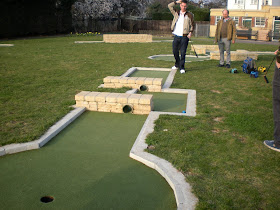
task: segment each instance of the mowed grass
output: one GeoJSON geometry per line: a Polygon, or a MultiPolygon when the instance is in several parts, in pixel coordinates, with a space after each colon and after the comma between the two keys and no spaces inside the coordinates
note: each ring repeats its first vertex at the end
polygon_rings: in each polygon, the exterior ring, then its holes
{"type": "MultiPolygon", "coordinates": [[[[160,116],[156,123],[155,132],[148,137],[147,142],[155,147],[152,153],[169,161],[185,175],[187,180],[192,186],[194,194],[199,198],[197,209],[280,209],[278,195],[280,194],[279,163],[280,154],[267,148],[263,144],[263,140],[273,138],[272,93],[272,80],[274,69],[274,64],[268,74],[269,84],[265,83],[262,77],[254,79],[241,72],[241,62],[233,62],[231,67],[239,69],[239,74],[230,74],[228,69],[216,67],[218,60],[186,63],[187,74],[182,75],[177,73],[172,88],[195,89],[197,93],[197,117],[160,116]]],[[[39,137],[53,124],[71,110],[74,103],[74,95],[83,90],[100,91],[97,87],[105,76],[119,76],[132,66],[149,67],[171,67],[174,62],[150,60],[146,58],[152,55],[172,53],[172,43],[165,42],[161,43],[93,44],[74,44],[74,41],[89,40],[100,40],[100,37],[60,37],[52,38],[1,41],[1,43],[14,43],[14,47],[0,48],[0,92],[1,110],[0,145],[5,145],[10,143],[31,141],[39,137]]],[[[255,51],[275,51],[278,46],[250,44],[236,44],[232,45],[232,49],[245,49],[255,51]]],[[[269,66],[273,56],[260,56],[257,65],[269,66]]],[[[212,44],[214,39],[193,39],[193,44],[212,44]]],[[[120,90],[106,89],[102,91],[126,91],[120,90]]]]}

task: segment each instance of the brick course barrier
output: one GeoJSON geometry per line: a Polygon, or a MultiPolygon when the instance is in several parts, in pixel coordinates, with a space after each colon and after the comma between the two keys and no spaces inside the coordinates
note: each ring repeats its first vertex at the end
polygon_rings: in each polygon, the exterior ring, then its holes
{"type": "Polygon", "coordinates": [[[103,79],[104,84],[104,88],[118,88],[127,87],[140,90],[144,90],[145,87],[148,92],[161,92],[162,84],[162,78],[156,78],[136,77],[122,77],[112,76],[108,76],[103,79]]]}
{"type": "MultiPolygon", "coordinates": [[[[246,50],[235,50],[237,51],[232,51],[230,52],[231,56],[231,61],[243,61],[248,57],[250,57],[254,59],[255,60],[259,59],[258,58],[258,54],[253,52],[250,52],[246,50]]],[[[220,55],[219,51],[215,51],[217,52],[210,52],[210,59],[216,60],[220,60],[220,55]]],[[[224,52],[224,56],[226,57],[227,56],[226,52],[224,52]]]]}
{"type": "Polygon", "coordinates": [[[143,43],[152,42],[152,35],[146,34],[104,34],[103,37],[103,41],[106,43],[119,43],[136,42],[141,42],[143,43]]]}
{"type": "Polygon", "coordinates": [[[199,54],[206,54],[206,52],[213,51],[219,51],[219,49],[218,45],[192,45],[191,48],[193,52],[195,48],[196,53],[199,54]]]}
{"type": "Polygon", "coordinates": [[[153,109],[153,100],[152,102],[153,95],[143,94],[136,94],[120,93],[98,92],[83,91],[75,95],[76,107],[84,107],[88,110],[93,111],[106,112],[121,113],[130,112],[133,114],[138,114],[142,115],[145,114],[149,114],[153,109]]]}

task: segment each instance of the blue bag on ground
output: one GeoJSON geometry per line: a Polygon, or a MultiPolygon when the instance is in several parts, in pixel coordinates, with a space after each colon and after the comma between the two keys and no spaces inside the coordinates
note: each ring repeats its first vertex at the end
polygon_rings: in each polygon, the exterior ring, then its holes
{"type": "Polygon", "coordinates": [[[252,58],[248,57],[246,58],[248,59],[245,59],[242,66],[243,70],[244,73],[249,74],[252,72],[250,71],[254,71],[256,70],[255,67],[255,62],[252,58]]]}

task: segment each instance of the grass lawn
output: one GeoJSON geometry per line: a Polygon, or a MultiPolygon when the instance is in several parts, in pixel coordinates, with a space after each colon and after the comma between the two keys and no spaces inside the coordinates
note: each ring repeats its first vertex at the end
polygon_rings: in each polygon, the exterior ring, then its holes
{"type": "MultiPolygon", "coordinates": [[[[168,160],[186,176],[186,180],[192,185],[195,195],[199,198],[198,209],[214,208],[221,209],[280,209],[278,195],[280,194],[279,163],[280,154],[267,148],[263,144],[264,139],[273,139],[272,99],[272,88],[271,83],[274,69],[273,65],[268,74],[269,84],[265,83],[262,77],[254,79],[243,73],[231,74],[224,68],[217,68],[218,61],[206,61],[186,64],[187,73],[183,75],[176,74],[172,87],[197,90],[197,116],[193,118],[173,116],[161,116],[156,123],[155,132],[148,137],[147,142],[155,146],[154,154],[168,160]]],[[[174,62],[151,60],[147,58],[153,54],[172,54],[172,43],[166,42],[159,43],[93,44],[74,44],[74,41],[91,40],[101,40],[97,37],[65,37],[1,41],[0,43],[13,43],[14,47],[0,47],[0,146],[12,143],[31,141],[38,138],[52,125],[66,114],[74,103],[74,95],[82,90],[96,91],[103,78],[107,76],[119,76],[132,66],[147,67],[172,67],[174,62]]],[[[236,43],[232,46],[232,50],[243,49],[254,51],[275,51],[278,46],[236,43]]],[[[268,66],[272,59],[272,55],[259,56],[258,65],[268,66]]],[[[213,44],[213,39],[194,39],[192,44],[213,44]]],[[[241,62],[233,62],[232,67],[238,69],[241,73],[241,62]]],[[[104,90],[108,91],[121,91],[119,90],[104,90]]]]}

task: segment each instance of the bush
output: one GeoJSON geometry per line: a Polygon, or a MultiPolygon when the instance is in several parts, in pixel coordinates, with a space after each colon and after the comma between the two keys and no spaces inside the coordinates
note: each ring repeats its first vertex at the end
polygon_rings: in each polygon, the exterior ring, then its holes
{"type": "Polygon", "coordinates": [[[209,11],[195,10],[194,11],[190,11],[194,14],[194,20],[197,21],[209,21],[210,19],[210,13],[209,11]]]}
{"type": "MultiPolygon", "coordinates": [[[[147,12],[149,17],[154,20],[171,20],[174,18],[167,7],[163,7],[159,2],[156,2],[152,4],[149,7],[147,12]]],[[[192,5],[188,5],[188,10],[194,14],[194,17],[195,21],[209,21],[210,19],[210,10],[207,8],[202,8],[196,7],[192,5]]],[[[180,9],[178,5],[176,5],[175,9],[180,9]]]]}
{"type": "Polygon", "coordinates": [[[170,13],[164,12],[166,13],[153,13],[152,15],[152,19],[155,20],[171,20],[173,19],[173,15],[169,12],[170,13]]]}

